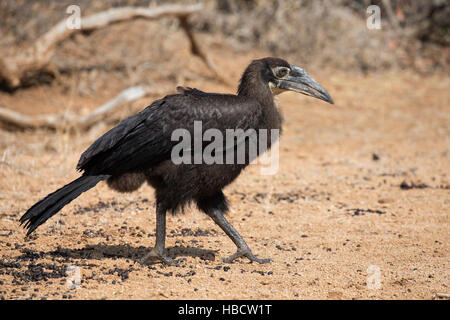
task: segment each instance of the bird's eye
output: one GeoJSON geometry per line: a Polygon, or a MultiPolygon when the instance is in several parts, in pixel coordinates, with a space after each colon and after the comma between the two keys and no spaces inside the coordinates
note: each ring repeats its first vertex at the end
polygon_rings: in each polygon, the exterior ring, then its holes
{"type": "Polygon", "coordinates": [[[286,76],[289,72],[290,70],[287,68],[278,68],[280,69],[276,70],[276,75],[278,78],[282,78],[286,76]]]}

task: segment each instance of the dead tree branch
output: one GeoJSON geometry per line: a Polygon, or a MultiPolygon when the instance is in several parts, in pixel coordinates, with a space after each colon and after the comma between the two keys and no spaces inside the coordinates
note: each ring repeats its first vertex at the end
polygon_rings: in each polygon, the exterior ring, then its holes
{"type": "MultiPolygon", "coordinates": [[[[26,73],[44,71],[51,71],[49,68],[50,61],[58,44],[76,33],[83,32],[87,32],[120,22],[140,18],[153,20],[167,16],[174,16],[183,20],[191,14],[199,11],[203,8],[203,4],[196,4],[187,6],[177,5],[167,5],[154,8],[140,7],[130,7],[114,8],[82,18],[80,29],[68,28],[66,19],[62,20],[39,38],[31,45],[24,49],[18,49],[8,53],[4,53],[0,55],[0,82],[7,88],[12,90],[21,86],[22,80],[26,73]]],[[[203,53],[198,54],[207,64],[211,68],[215,71],[214,66],[209,61],[203,53]]],[[[189,37],[191,42],[196,39],[189,37]]],[[[192,44],[193,47],[199,46],[196,44],[192,44]]]]}
{"type": "Polygon", "coordinates": [[[179,19],[180,25],[186,34],[190,42],[191,46],[191,53],[199,57],[214,74],[217,79],[226,84],[229,84],[227,80],[221,76],[212,60],[210,58],[202,48],[199,44],[190,24],[187,16],[180,16],[179,19]]]}
{"type": "Polygon", "coordinates": [[[390,0],[382,0],[383,6],[384,6],[390,23],[392,27],[394,27],[397,32],[400,28],[399,22],[398,21],[396,17],[390,0]]]}
{"type": "Polygon", "coordinates": [[[45,115],[34,117],[27,116],[5,108],[0,107],[0,123],[4,123],[10,126],[21,129],[36,129],[40,128],[59,129],[63,129],[69,126],[79,129],[85,130],[89,128],[99,121],[103,119],[114,111],[120,106],[146,96],[153,90],[146,86],[135,86],[124,90],[112,99],[94,110],[85,116],[79,116],[71,114],[45,115]]]}

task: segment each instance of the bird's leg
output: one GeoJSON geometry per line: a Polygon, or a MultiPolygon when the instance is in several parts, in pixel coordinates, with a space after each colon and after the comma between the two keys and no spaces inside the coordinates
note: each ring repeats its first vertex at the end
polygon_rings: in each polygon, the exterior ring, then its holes
{"type": "Polygon", "coordinates": [[[169,265],[178,265],[180,262],[185,260],[185,258],[175,260],[169,257],[166,252],[165,248],[166,226],[166,210],[159,205],[156,205],[156,242],[155,246],[151,250],[145,257],[146,260],[149,257],[154,257],[169,265]]]}
{"type": "Polygon", "coordinates": [[[216,224],[220,226],[223,231],[227,234],[237,247],[237,252],[229,257],[222,260],[227,263],[229,263],[240,257],[246,257],[250,260],[260,263],[267,263],[271,261],[271,259],[261,259],[256,257],[251,251],[251,250],[244,240],[237,231],[225,218],[220,210],[211,210],[208,214],[213,220],[216,224]]]}

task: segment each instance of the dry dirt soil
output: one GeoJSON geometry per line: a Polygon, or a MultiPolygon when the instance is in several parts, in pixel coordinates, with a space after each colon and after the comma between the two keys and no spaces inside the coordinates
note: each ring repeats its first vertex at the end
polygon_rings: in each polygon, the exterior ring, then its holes
{"type": "MultiPolygon", "coordinates": [[[[154,245],[155,220],[153,190],[147,185],[132,194],[120,194],[110,190],[102,183],[79,197],[37,230],[31,238],[24,238],[26,232],[18,225],[18,219],[32,204],[77,176],[75,168],[79,155],[100,135],[110,128],[110,124],[101,124],[84,133],[0,130],[0,298],[5,299],[440,299],[450,293],[449,272],[450,136],[450,79],[443,75],[422,76],[406,71],[372,73],[368,75],[348,72],[316,71],[313,75],[332,95],[337,104],[331,105],[295,93],[285,93],[279,96],[280,107],[285,118],[284,131],[279,144],[279,169],[276,175],[261,175],[261,165],[251,165],[225,192],[232,204],[229,219],[247,241],[256,256],[273,258],[273,263],[261,265],[242,259],[228,265],[220,260],[235,252],[234,243],[206,216],[192,207],[183,215],[169,216],[167,246],[172,256],[187,258],[177,267],[142,261],[148,249],[154,245]]],[[[62,94],[51,86],[42,86],[0,96],[2,104],[31,115],[54,111],[50,104],[80,113],[107,100],[115,91],[84,99],[62,94]]],[[[261,57],[261,52],[235,55],[222,52],[214,57],[218,67],[231,82],[236,83],[242,70],[251,59],[261,57]]],[[[210,91],[235,92],[233,87],[199,77],[183,84],[210,91]]],[[[124,114],[142,109],[157,97],[150,96],[122,109],[124,114]]]]}

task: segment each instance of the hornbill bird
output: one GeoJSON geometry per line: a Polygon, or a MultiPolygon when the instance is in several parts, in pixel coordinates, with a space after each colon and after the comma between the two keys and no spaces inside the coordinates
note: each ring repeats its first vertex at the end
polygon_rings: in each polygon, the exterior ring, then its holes
{"type": "MultiPolygon", "coordinates": [[[[332,98],[306,71],[279,58],[268,57],[251,62],[241,77],[237,95],[209,93],[190,88],[179,88],[179,93],[170,95],[156,101],[137,114],[128,118],[96,140],[80,157],[77,169],[83,173],[80,177],[47,196],[35,204],[21,217],[20,221],[27,229],[27,236],[71,201],[105,179],[109,187],[120,192],[131,192],[136,190],[146,181],[155,189],[156,207],[156,243],[149,254],[165,263],[176,265],[181,259],[176,260],[168,256],[165,247],[166,225],[166,212],[177,213],[188,203],[193,202],[217,224],[231,239],[237,247],[236,253],[223,260],[229,263],[242,256],[256,262],[265,263],[271,260],[257,258],[237,231],[223,216],[228,210],[228,203],[222,189],[236,179],[252,159],[247,156],[243,163],[194,163],[173,161],[172,150],[178,141],[173,141],[172,134],[176,129],[184,128],[185,132],[192,133],[195,122],[201,121],[203,130],[216,129],[223,133],[229,129],[253,130],[259,133],[260,129],[273,130],[281,130],[282,117],[274,101],[274,96],[284,91],[290,90],[320,99],[333,104],[332,98]]],[[[236,148],[234,141],[231,148],[225,148],[225,153],[236,148]]],[[[268,149],[272,142],[269,138],[268,149]]],[[[201,147],[206,147],[203,141],[201,147]]]]}

